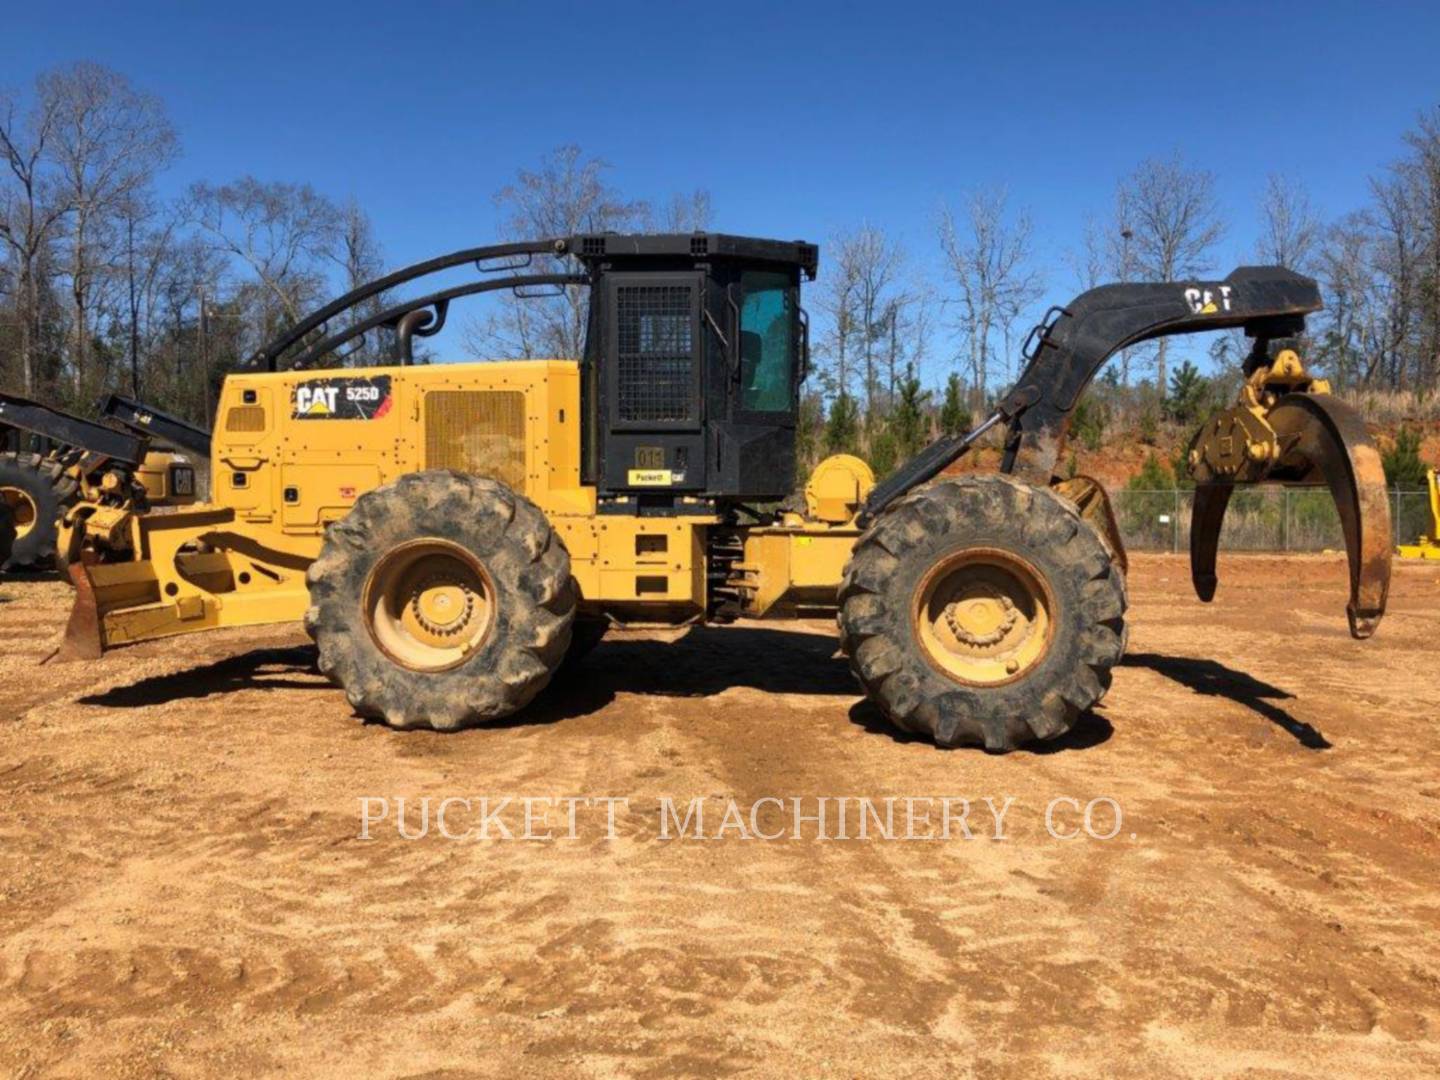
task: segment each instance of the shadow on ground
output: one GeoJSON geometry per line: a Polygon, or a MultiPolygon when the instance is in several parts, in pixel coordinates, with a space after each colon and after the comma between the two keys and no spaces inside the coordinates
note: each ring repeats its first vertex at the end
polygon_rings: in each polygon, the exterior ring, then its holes
{"type": "MultiPolygon", "coordinates": [[[[738,687],[773,694],[829,695],[859,699],[861,692],[831,635],[751,627],[692,627],[673,641],[646,639],[619,632],[610,634],[586,657],[559,675],[526,710],[485,726],[497,729],[545,725],[596,713],[613,701],[617,693],[694,698],[711,696],[738,687]]],[[[260,649],[82,697],[79,703],[110,708],[137,708],[242,691],[330,691],[333,686],[317,674],[313,645],[260,649]]],[[[1114,731],[1108,719],[1088,710],[1070,731],[1056,739],[1022,748],[1024,753],[1043,754],[1086,749],[1106,743],[1114,731]]],[[[931,740],[894,728],[871,702],[861,698],[848,713],[853,724],[901,743],[931,740]]]]}
{"type": "MultiPolygon", "coordinates": [[[[1086,710],[1068,732],[1054,739],[1026,744],[1018,748],[1016,752],[1043,755],[1067,751],[1085,750],[1106,743],[1114,733],[1113,725],[1104,717],[1092,710],[1086,710]]],[[[862,699],[853,706],[849,714],[851,722],[871,733],[884,735],[899,743],[933,743],[928,736],[917,735],[897,728],[887,720],[876,705],[868,699],[862,699]]],[[[979,746],[942,747],[936,746],[940,750],[978,750],[979,746]]]]}
{"type": "MultiPolygon", "coordinates": [[[[621,632],[608,635],[594,651],[556,679],[530,708],[499,725],[544,723],[599,710],[621,692],[662,696],[705,697],[739,686],[768,693],[857,695],[859,691],[843,659],[837,657],[835,637],[755,627],[693,627],[673,641],[640,639],[621,632]]],[[[263,648],[171,673],[151,677],[81,698],[79,703],[114,708],[136,708],[245,690],[329,690],[332,686],[315,672],[315,647],[263,648]]]]}
{"type": "Polygon", "coordinates": [[[1294,699],[1295,695],[1214,660],[1170,656],[1152,653],[1138,653],[1124,656],[1122,666],[1148,668],[1202,695],[1221,697],[1247,707],[1292,735],[1303,747],[1316,750],[1330,749],[1332,745],[1319,731],[1309,724],[1297,720],[1286,710],[1273,702],[1294,699]]]}
{"type": "Polygon", "coordinates": [[[328,683],[316,677],[314,647],[299,647],[255,649],[237,656],[163,675],[148,677],[137,682],[79,698],[79,704],[118,708],[136,708],[245,690],[321,690],[330,688],[328,683]]]}

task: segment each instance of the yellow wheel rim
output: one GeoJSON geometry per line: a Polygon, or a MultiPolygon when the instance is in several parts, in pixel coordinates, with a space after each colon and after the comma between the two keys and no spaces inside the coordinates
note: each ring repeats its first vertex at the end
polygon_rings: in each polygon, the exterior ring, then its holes
{"type": "Polygon", "coordinates": [[[21,489],[12,487],[0,487],[0,496],[10,507],[17,540],[31,532],[37,524],[39,513],[37,505],[28,493],[21,489]]]}
{"type": "Polygon", "coordinates": [[[415,671],[440,671],[464,662],[486,642],[494,621],[495,593],[492,581],[482,564],[461,546],[435,538],[403,544],[384,555],[369,574],[362,600],[363,617],[374,642],[396,663],[415,671]]]}
{"type": "Polygon", "coordinates": [[[1054,599],[1042,576],[1028,562],[1005,550],[981,548],[962,551],[941,560],[922,580],[916,592],[914,623],[918,639],[931,665],[959,683],[976,686],[995,686],[1019,680],[1040,663],[1049,650],[1053,627],[1054,599]]]}

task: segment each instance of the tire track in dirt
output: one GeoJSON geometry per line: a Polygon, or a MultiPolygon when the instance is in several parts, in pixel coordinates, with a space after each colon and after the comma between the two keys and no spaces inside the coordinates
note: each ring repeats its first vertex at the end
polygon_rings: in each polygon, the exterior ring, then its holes
{"type": "MultiPolygon", "coordinates": [[[[0,740],[0,1066],[150,1074],[211,1057],[210,1072],[638,1075],[985,1074],[1213,1075],[1253,1070],[1389,1075],[1433,1070],[1440,1008],[1433,888],[1436,751],[1407,702],[1440,697],[1422,635],[1404,622],[1375,658],[1320,630],[1339,619],[1327,573],[1300,561],[1296,601],[1315,622],[1258,624],[1245,568],[1205,619],[1181,593],[1183,564],[1139,561],[1132,653],[1188,663],[1121,668],[1111,698],[1068,751],[992,758],[892,738],[867,713],[826,635],[748,626],[607,640],[568,689],[549,695],[525,721],[448,738],[362,727],[285,633],[165,642],[112,654],[83,686],[51,687],[0,740]],[[657,799],[824,795],[1015,795],[1008,843],[660,841],[657,799]],[[572,843],[357,840],[359,797],[482,795],[629,795],[612,841],[592,821],[572,843]],[[1055,794],[1119,798],[1137,842],[1061,844],[1044,839],[1043,803],[1055,794]],[[1308,751],[1260,705],[1324,733],[1334,750],[1308,751]],[[1255,682],[1295,697],[1257,697],[1255,682]]],[[[1418,622],[1437,592],[1426,580],[1397,584],[1396,611],[1418,622]]]]}

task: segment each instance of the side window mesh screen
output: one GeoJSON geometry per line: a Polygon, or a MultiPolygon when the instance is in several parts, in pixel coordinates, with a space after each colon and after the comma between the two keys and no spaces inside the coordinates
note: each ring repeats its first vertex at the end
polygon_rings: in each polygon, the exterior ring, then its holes
{"type": "Polygon", "coordinates": [[[691,305],[692,287],[687,285],[619,286],[616,290],[618,401],[619,419],[625,421],[683,422],[692,420],[695,362],[691,305]]]}

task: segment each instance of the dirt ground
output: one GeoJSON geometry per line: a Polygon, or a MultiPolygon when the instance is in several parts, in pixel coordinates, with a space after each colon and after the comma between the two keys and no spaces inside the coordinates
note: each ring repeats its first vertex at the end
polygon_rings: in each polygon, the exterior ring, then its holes
{"type": "MultiPolygon", "coordinates": [[[[1222,562],[1221,594],[1209,609],[1192,598],[1183,560],[1141,555],[1133,570],[1130,651],[1107,700],[1058,745],[996,757],[896,737],[859,697],[824,622],[613,636],[522,720],[447,737],[358,724],[297,629],[234,631],[122,649],[95,666],[36,666],[63,621],[68,589],[56,581],[0,582],[0,1065],[13,1075],[606,1076],[1415,1076],[1440,1071],[1440,564],[1399,566],[1387,619],[1371,643],[1347,638],[1339,558],[1234,557],[1222,562]],[[761,832],[794,835],[790,810],[840,798],[913,798],[930,819],[909,834],[938,833],[940,797],[968,798],[972,839],[885,839],[874,817],[866,836],[829,840],[803,821],[799,839],[744,839],[752,806],[761,832]],[[715,837],[731,798],[738,809],[721,839],[662,836],[662,800],[706,799],[705,835],[715,837]],[[1062,798],[1051,823],[1073,836],[1091,799],[1113,799],[1124,815],[1113,840],[1051,837],[1045,810],[1062,798]],[[618,798],[612,839],[604,804],[578,805],[574,840],[564,810],[538,805],[531,840],[512,798],[618,798]],[[453,796],[450,808],[445,837],[418,807],[453,796]],[[514,835],[477,835],[486,809],[514,835]],[[998,841],[986,797],[1007,809],[998,841]],[[363,811],[388,813],[361,839],[363,811]],[[403,796],[409,840],[395,828],[403,796]]],[[[1091,808],[1097,836],[1115,826],[1110,802],[1091,808]]]]}

